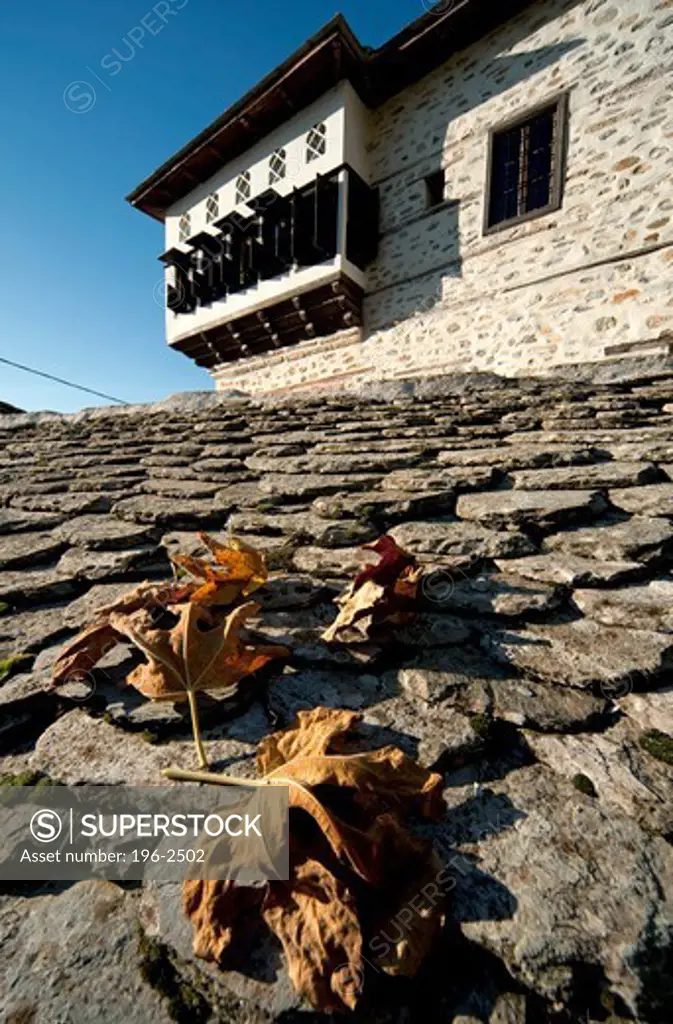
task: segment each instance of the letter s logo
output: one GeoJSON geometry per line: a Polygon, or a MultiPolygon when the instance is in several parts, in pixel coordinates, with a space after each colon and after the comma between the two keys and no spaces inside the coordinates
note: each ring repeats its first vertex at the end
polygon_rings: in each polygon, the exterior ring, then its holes
{"type": "Polygon", "coordinates": [[[34,813],[30,822],[30,829],[31,833],[36,840],[43,843],[51,842],[58,838],[62,830],[63,825],[60,817],[57,812],[49,809],[43,809],[34,813]]]}

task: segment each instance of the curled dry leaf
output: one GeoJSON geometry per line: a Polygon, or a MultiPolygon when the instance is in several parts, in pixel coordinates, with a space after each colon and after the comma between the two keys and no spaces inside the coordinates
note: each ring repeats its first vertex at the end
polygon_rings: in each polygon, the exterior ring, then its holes
{"type": "Polygon", "coordinates": [[[249,602],[235,609],[218,624],[205,630],[203,613],[199,606],[191,603],[182,606],[178,623],[171,630],[153,628],[142,610],[131,615],[113,614],[110,621],[113,627],[146,654],[148,660],[129,675],[128,682],[151,700],[185,701],[189,692],[226,690],[235,687],[240,680],[264,667],[271,659],[288,655],[286,648],[275,646],[252,646],[242,641],[238,633],[245,620],[260,609],[256,602],[249,602]]]}
{"type": "Polygon", "coordinates": [[[340,610],[335,621],[321,636],[326,642],[359,643],[370,641],[377,630],[394,625],[406,623],[413,617],[414,608],[421,571],[412,555],[400,548],[391,536],[384,535],[371,545],[364,545],[365,549],[374,551],[381,555],[379,562],[364,569],[336,600],[340,610]]]}
{"type": "Polygon", "coordinates": [[[184,556],[175,556],[174,561],[185,568],[200,582],[157,584],[146,582],[99,612],[90,624],[62,650],[53,670],[53,686],[88,673],[108,650],[126,638],[147,655],[147,662],[134,670],[127,679],[151,700],[189,701],[195,740],[201,767],[207,764],[199,730],[196,692],[206,690],[235,690],[240,680],[253,674],[274,658],[288,654],[284,647],[247,645],[239,637],[240,628],[247,617],[257,611],[259,606],[250,602],[235,608],[224,618],[221,606],[238,601],[266,583],[267,573],[263,555],[241,541],[233,540],[228,547],[205,535],[200,538],[223,569],[214,569],[204,561],[184,556]],[[169,629],[156,628],[156,610],[168,611],[179,616],[177,624],[169,629]]]}
{"type": "Polygon", "coordinates": [[[151,628],[146,611],[142,610],[130,615],[112,614],[110,618],[112,626],[144,652],[148,660],[130,673],[127,681],[151,700],[188,701],[199,762],[202,767],[208,766],[201,738],[196,695],[200,691],[235,690],[241,680],[255,673],[274,658],[284,657],[289,653],[286,648],[277,646],[255,646],[244,643],[238,635],[244,620],[259,610],[259,604],[249,602],[236,608],[217,625],[204,630],[204,608],[191,602],[182,607],[178,624],[169,630],[151,628]]]}
{"type": "Polygon", "coordinates": [[[63,648],[53,667],[52,680],[55,686],[90,671],[107,652],[123,639],[122,633],[111,624],[112,615],[129,615],[144,610],[147,614],[156,609],[171,606],[187,599],[193,589],[192,585],[160,584],[145,582],[121,597],[113,603],[98,610],[93,621],[63,648]]]}
{"type": "MultiPolygon", "coordinates": [[[[288,786],[290,811],[290,880],[267,882],[263,899],[233,882],[195,881],[185,883],[184,908],[193,923],[195,953],[213,961],[241,953],[243,923],[255,909],[283,944],[291,979],[298,992],[318,1009],[332,1011],[356,1006],[364,966],[363,947],[384,973],[413,975],[431,948],[444,921],[442,901],[417,898],[439,867],[428,842],[413,836],[403,824],[409,814],[437,819],[444,810],[441,775],[427,771],[394,747],[348,754],[360,716],[350,711],[319,708],[299,713],[295,726],[265,738],[258,746],[257,761],[263,784],[288,786]],[[401,898],[416,898],[414,914],[404,915],[406,927],[400,932],[401,898]]],[[[194,773],[193,779],[223,783],[222,776],[194,773]]],[[[187,778],[191,773],[167,772],[171,778],[187,778]]],[[[231,784],[245,784],[245,780],[232,778],[231,784]]]]}
{"type": "Polygon", "coordinates": [[[230,605],[241,596],[247,597],[267,582],[268,574],[264,555],[238,538],[231,538],[226,546],[205,533],[200,533],[199,537],[215,558],[216,567],[202,559],[190,556],[176,555],[172,557],[173,563],[185,571],[201,584],[191,594],[190,601],[204,605],[230,605]]]}
{"type": "Polygon", "coordinates": [[[271,884],[262,909],[263,919],[281,941],[286,957],[290,979],[298,992],[314,1006],[324,1010],[354,1009],[359,995],[357,983],[362,964],[362,939],[355,900],[344,883],[335,876],[326,865],[315,859],[308,857],[293,866],[291,885],[271,884]],[[342,971],[343,965],[358,965],[358,971],[342,971]]]}

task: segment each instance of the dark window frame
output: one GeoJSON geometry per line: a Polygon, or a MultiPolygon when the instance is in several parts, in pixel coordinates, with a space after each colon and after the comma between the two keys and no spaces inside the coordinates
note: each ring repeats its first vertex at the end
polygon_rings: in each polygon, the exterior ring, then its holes
{"type": "Polygon", "coordinates": [[[557,211],[562,207],[566,172],[569,108],[569,92],[566,91],[549,97],[544,101],[490,128],[488,138],[486,178],[483,218],[483,236],[489,235],[536,219],[557,211]],[[550,201],[544,206],[491,224],[492,193],[494,178],[494,145],[496,137],[502,133],[519,127],[551,108],[557,108],[557,130],[552,146],[553,167],[550,184],[550,201]]]}

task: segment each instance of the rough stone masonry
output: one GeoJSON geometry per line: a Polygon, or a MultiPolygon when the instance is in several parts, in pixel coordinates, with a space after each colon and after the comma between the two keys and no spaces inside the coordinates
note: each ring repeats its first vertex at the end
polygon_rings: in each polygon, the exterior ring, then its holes
{"type": "MultiPolygon", "coordinates": [[[[202,713],[208,755],[216,770],[252,776],[256,741],[314,704],[360,709],[373,746],[393,742],[445,776],[446,817],[432,832],[438,852],[455,876],[445,937],[414,984],[371,977],[356,1020],[380,1024],[410,1024],[421,1019],[459,1024],[578,1024],[632,1021],[667,1024],[673,1019],[673,802],[673,611],[673,363],[605,367],[593,374],[513,381],[486,374],[392,383],[265,402],[227,393],[177,397],[153,406],[90,410],[75,415],[11,414],[0,417],[0,769],[3,781],[166,785],[161,767],[193,765],[190,731],[180,707],[149,703],[123,681],[135,662],[131,651],[119,647],[95,672],[91,693],[47,692],[51,665],[61,646],[101,607],[144,578],[164,578],[170,551],[198,551],[197,528],[240,534],[264,549],[280,577],[264,592],[263,635],[291,648],[291,660],[241,706],[204,695],[202,713]],[[318,637],[336,613],[332,600],[364,559],[359,545],[386,530],[433,570],[418,620],[386,643],[352,651],[325,646],[318,637]]],[[[309,1022],[324,1019],[297,1003],[279,950],[267,943],[239,970],[222,970],[195,959],[175,885],[124,888],[100,881],[69,885],[0,888],[0,1003],[6,1024],[169,1022],[309,1022]]]]}
{"type": "Polygon", "coordinates": [[[466,370],[490,370],[506,375],[546,372],[546,367],[668,352],[673,336],[673,227],[670,182],[673,169],[671,138],[673,15],[669,0],[547,0],[535,3],[487,37],[454,56],[418,82],[371,112],[367,132],[372,184],[380,189],[380,253],[367,272],[363,328],[307,341],[283,351],[226,364],[214,373],[219,388],[240,387],[251,393],[321,384],[342,376],[389,379],[466,370]],[[554,213],[484,235],[489,130],[567,91],[569,98],[568,137],[562,207],[554,213]],[[440,168],[445,172],[445,204],[428,210],[425,179],[440,168]]]}

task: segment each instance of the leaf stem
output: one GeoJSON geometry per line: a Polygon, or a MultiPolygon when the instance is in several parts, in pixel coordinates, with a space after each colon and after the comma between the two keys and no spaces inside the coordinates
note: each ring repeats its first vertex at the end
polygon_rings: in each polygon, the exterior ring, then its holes
{"type": "Polygon", "coordinates": [[[197,771],[185,770],[174,767],[162,769],[162,776],[177,781],[188,781],[227,786],[230,785],[256,787],[270,785],[265,779],[256,779],[242,778],[205,771],[197,771]]]}
{"type": "Polygon", "coordinates": [[[200,768],[204,769],[208,769],[208,761],[203,744],[200,729],[197,700],[196,695],[190,688],[187,693],[191,718],[193,734],[195,744],[200,768]]]}

